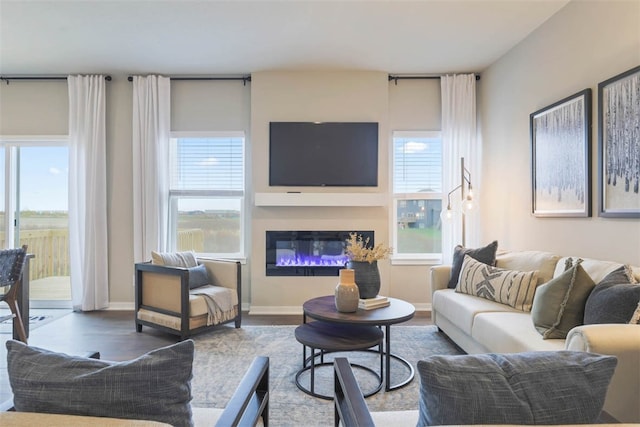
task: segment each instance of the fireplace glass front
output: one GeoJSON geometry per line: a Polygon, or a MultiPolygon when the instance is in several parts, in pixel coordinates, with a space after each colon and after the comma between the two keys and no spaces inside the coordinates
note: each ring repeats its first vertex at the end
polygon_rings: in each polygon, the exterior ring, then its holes
{"type": "Polygon", "coordinates": [[[356,233],[362,236],[364,240],[369,239],[369,245],[374,246],[374,231],[266,231],[266,276],[339,276],[339,270],[343,268],[348,260],[346,253],[346,243],[351,233],[356,233]]]}

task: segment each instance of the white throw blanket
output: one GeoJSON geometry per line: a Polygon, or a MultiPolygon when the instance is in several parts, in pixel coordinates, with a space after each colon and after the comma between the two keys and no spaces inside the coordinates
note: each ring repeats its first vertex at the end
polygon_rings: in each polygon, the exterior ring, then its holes
{"type": "Polygon", "coordinates": [[[237,293],[233,290],[220,286],[201,286],[190,291],[190,294],[204,297],[207,304],[208,312],[207,326],[220,323],[223,321],[228,320],[225,315],[228,312],[233,310],[238,303],[237,293]]]}

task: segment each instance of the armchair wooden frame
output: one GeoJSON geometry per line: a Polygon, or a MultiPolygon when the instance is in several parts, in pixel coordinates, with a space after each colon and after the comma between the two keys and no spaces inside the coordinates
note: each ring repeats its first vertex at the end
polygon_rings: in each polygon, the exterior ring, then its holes
{"type": "Polygon", "coordinates": [[[344,357],[336,357],[334,360],[334,426],[338,427],[341,422],[343,427],[374,427],[375,425],[361,390],[355,378],[348,359],[344,357]]]}
{"type": "Polygon", "coordinates": [[[206,265],[212,279],[213,284],[232,289],[236,292],[238,301],[237,312],[234,317],[216,324],[200,326],[194,328],[190,328],[190,305],[189,272],[187,268],[158,265],[147,262],[135,264],[135,322],[137,331],[141,332],[143,326],[152,327],[173,334],[179,335],[182,340],[186,339],[193,335],[227,323],[234,322],[236,328],[240,328],[242,315],[241,310],[241,262],[226,260],[200,259],[198,260],[206,265]],[[166,290],[175,300],[173,310],[158,304],[151,303],[145,299],[145,287],[150,286],[149,281],[153,278],[162,278],[162,283],[155,289],[166,290]],[[162,324],[153,322],[140,318],[138,314],[141,309],[160,314],[179,318],[179,330],[162,324]],[[216,271],[225,269],[225,274],[216,275],[216,271]],[[175,301],[179,301],[179,306],[175,306],[175,301]]]}

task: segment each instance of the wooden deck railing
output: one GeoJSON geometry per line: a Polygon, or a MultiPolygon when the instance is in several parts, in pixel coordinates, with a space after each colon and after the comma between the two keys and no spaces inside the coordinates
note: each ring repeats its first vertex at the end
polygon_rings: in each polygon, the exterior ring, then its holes
{"type": "MultiPolygon", "coordinates": [[[[54,276],[70,276],[69,251],[69,238],[67,229],[34,229],[34,230],[20,230],[20,245],[28,245],[28,253],[33,254],[35,258],[31,258],[29,271],[31,281],[54,276]]],[[[197,252],[202,252],[204,247],[204,231],[200,229],[187,229],[178,231],[178,250],[193,250],[197,252]]],[[[4,233],[0,233],[0,247],[6,247],[4,233]]]]}

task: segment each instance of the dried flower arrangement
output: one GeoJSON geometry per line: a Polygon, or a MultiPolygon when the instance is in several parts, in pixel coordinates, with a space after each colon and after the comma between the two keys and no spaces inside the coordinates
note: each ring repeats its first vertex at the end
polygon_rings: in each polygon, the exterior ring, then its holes
{"type": "Polygon", "coordinates": [[[380,243],[374,246],[373,248],[369,247],[369,238],[363,239],[362,235],[359,235],[355,233],[350,233],[350,237],[347,241],[346,254],[351,261],[367,262],[372,263],[375,261],[382,259],[386,259],[392,252],[392,247],[386,247],[380,243]]]}

